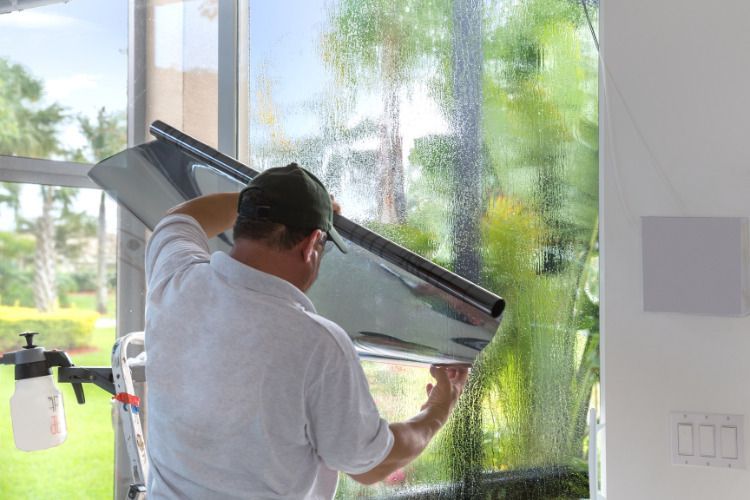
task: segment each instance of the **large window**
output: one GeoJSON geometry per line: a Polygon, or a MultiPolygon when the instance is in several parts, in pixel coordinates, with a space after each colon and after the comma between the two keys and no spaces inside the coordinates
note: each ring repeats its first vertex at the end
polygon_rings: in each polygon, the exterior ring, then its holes
{"type": "MultiPolygon", "coordinates": [[[[393,495],[407,491],[476,495],[489,488],[526,487],[523,480],[510,484],[511,477],[546,478],[543,488],[525,491],[526,498],[542,495],[584,495],[578,488],[585,473],[585,417],[598,376],[597,215],[598,158],[597,59],[586,10],[595,23],[597,2],[561,0],[474,1],[305,0],[289,4],[257,1],[250,5],[250,165],[259,170],[296,160],[319,175],[342,203],[345,214],[505,297],[508,305],[500,331],[475,366],[470,385],[455,418],[423,457],[376,488],[364,488],[343,477],[339,497],[393,495]]],[[[397,420],[417,411],[424,398],[425,369],[365,364],[379,406],[388,419],[397,420]]]]}
{"type": "MultiPolygon", "coordinates": [[[[246,4],[210,0],[73,0],[0,16],[0,170],[18,170],[39,160],[43,171],[76,167],[76,163],[92,163],[124,147],[126,109],[133,143],[149,139],[143,128],[154,119],[162,120],[212,145],[221,145],[221,129],[235,117],[222,112],[230,88],[241,119],[228,128],[245,132],[236,151],[257,170],[296,161],[318,174],[342,204],[346,215],[503,296],[508,304],[499,332],[477,361],[467,391],[451,422],[418,461],[374,487],[362,487],[343,476],[338,497],[475,497],[499,487],[507,497],[542,498],[586,495],[579,487],[585,472],[585,416],[598,382],[598,159],[597,59],[588,19],[596,23],[598,0],[300,0],[285,2],[250,0],[248,12],[234,12],[234,26],[221,23],[224,6],[246,4]],[[239,35],[229,47],[237,52],[226,59],[227,25],[239,35]]],[[[0,184],[0,323],[31,310],[37,315],[78,315],[93,326],[63,342],[43,331],[42,345],[71,348],[79,365],[106,364],[113,335],[114,209],[97,191],[63,189],[48,177],[29,184],[0,184]],[[106,288],[105,313],[95,312],[106,288]]],[[[7,405],[0,405],[0,492],[1,498],[63,496],[108,498],[112,487],[112,434],[106,393],[91,387],[87,405],[78,407],[65,384],[70,442],[47,452],[24,454],[12,449],[7,405]],[[46,478],[33,486],[21,479],[31,474],[46,478]]],[[[390,421],[408,418],[421,406],[429,376],[425,368],[364,363],[379,408],[390,421]]],[[[0,396],[12,393],[12,374],[0,368],[0,396]]],[[[127,465],[118,474],[127,482],[127,465]]]]}

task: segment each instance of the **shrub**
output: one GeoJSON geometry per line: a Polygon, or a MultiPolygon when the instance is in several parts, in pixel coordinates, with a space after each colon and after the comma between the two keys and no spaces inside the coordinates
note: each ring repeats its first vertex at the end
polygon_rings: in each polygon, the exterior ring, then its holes
{"type": "Polygon", "coordinates": [[[60,309],[56,311],[45,313],[40,312],[33,308],[0,306],[0,352],[4,352],[16,350],[24,343],[24,339],[18,336],[20,333],[28,331],[38,332],[40,335],[35,342],[49,349],[53,348],[66,349],[84,346],[90,343],[95,322],[98,316],[97,312],[73,309],[60,309]]]}
{"type": "Polygon", "coordinates": [[[5,305],[19,305],[29,307],[34,306],[33,287],[33,281],[34,275],[33,270],[20,270],[14,267],[13,263],[5,262],[0,262],[0,304],[5,305]]]}
{"type": "Polygon", "coordinates": [[[61,308],[70,308],[70,301],[69,294],[78,291],[77,288],[76,282],[71,274],[57,274],[57,285],[58,301],[61,308]]]}
{"type": "Polygon", "coordinates": [[[69,275],[73,282],[73,286],[68,291],[69,293],[78,292],[94,292],[96,289],[96,272],[89,270],[85,271],[80,271],[74,272],[69,275]]]}

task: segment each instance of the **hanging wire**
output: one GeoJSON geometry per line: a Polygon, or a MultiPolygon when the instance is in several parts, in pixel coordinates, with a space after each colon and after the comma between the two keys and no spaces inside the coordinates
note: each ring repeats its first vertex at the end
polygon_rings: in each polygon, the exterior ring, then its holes
{"type": "Polygon", "coordinates": [[[594,28],[592,22],[588,9],[587,4],[587,0],[580,0],[583,7],[588,23],[592,36],[597,51],[599,51],[599,42],[594,28]]]}

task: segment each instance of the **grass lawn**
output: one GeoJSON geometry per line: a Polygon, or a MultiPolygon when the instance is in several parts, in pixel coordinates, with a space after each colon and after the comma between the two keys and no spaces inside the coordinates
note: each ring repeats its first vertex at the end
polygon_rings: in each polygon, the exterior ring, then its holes
{"type": "MultiPolygon", "coordinates": [[[[71,306],[78,309],[95,310],[96,308],[96,297],[95,292],[88,292],[84,293],[68,294],[68,300],[71,306]]],[[[111,289],[107,297],[107,312],[106,316],[115,317],[116,306],[115,293],[111,289]]]]}
{"type": "MultiPolygon", "coordinates": [[[[113,493],[114,432],[112,426],[110,395],[92,384],[83,385],[87,402],[83,405],[77,405],[71,384],[56,384],[63,394],[68,434],[66,442],[55,448],[30,453],[17,450],[14,445],[11,426],[9,400],[14,390],[13,367],[3,365],[0,369],[0,499],[112,499],[113,493]]],[[[97,350],[80,354],[71,353],[74,364],[82,366],[109,366],[111,349],[115,338],[114,327],[94,329],[93,346],[97,350]]],[[[43,334],[38,341],[44,343],[43,334]]]]}

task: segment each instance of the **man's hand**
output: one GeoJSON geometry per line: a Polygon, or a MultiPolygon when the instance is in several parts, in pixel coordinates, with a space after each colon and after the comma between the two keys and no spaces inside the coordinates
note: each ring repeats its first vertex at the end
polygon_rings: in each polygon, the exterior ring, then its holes
{"type": "Polygon", "coordinates": [[[363,484],[371,484],[382,480],[395,471],[407,465],[417,457],[425,448],[433,437],[446,422],[451,412],[463,390],[468,376],[468,367],[459,365],[448,366],[444,365],[431,365],[430,372],[437,384],[427,384],[428,399],[422,406],[421,412],[411,419],[404,422],[389,424],[394,437],[394,445],[387,457],[378,465],[369,471],[362,474],[350,475],[354,480],[363,484]]]}
{"type": "Polygon", "coordinates": [[[436,385],[428,384],[426,388],[428,398],[426,402],[422,405],[421,409],[429,411],[444,425],[457,401],[463,391],[468,375],[468,368],[464,366],[431,365],[430,369],[430,373],[436,381],[436,385]]]}
{"type": "Polygon", "coordinates": [[[341,207],[339,203],[334,199],[333,195],[330,195],[333,213],[339,215],[341,214],[341,207]]]}

